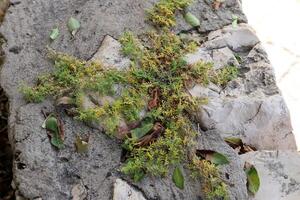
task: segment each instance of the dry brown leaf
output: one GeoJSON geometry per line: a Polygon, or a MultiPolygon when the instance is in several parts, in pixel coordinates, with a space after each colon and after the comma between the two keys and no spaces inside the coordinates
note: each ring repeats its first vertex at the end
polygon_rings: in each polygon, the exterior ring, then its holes
{"type": "Polygon", "coordinates": [[[152,110],[154,108],[158,106],[158,90],[156,87],[152,92],[152,99],[149,101],[148,106],[148,110],[152,110]]]}

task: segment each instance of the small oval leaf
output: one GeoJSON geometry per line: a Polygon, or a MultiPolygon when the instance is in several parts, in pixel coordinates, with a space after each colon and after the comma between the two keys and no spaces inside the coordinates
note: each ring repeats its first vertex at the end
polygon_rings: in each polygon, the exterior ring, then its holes
{"type": "Polygon", "coordinates": [[[248,166],[245,168],[245,172],[247,176],[247,185],[249,192],[253,193],[251,194],[256,194],[259,189],[260,185],[260,179],[258,173],[256,169],[253,165],[249,165],[247,162],[245,166],[248,166]]]}
{"type": "Polygon", "coordinates": [[[175,185],[180,189],[184,189],[184,177],[179,167],[176,167],[174,170],[173,174],[172,179],[175,185]]]}
{"type": "Polygon", "coordinates": [[[189,23],[191,26],[196,27],[200,26],[200,22],[198,18],[196,16],[189,12],[187,12],[184,17],[187,23],[189,23]]]}
{"type": "Polygon", "coordinates": [[[213,164],[220,165],[228,164],[229,162],[229,161],[226,156],[220,153],[216,152],[217,153],[212,154],[211,161],[213,164]]]}
{"type": "Polygon", "coordinates": [[[80,22],[76,19],[72,17],[71,17],[68,22],[68,28],[72,35],[75,36],[75,35],[80,27],[80,22]]]}
{"type": "Polygon", "coordinates": [[[47,130],[54,132],[58,134],[58,120],[54,117],[52,116],[46,119],[46,126],[45,126],[47,130]]]}
{"type": "Polygon", "coordinates": [[[59,35],[59,30],[60,29],[56,28],[52,30],[50,34],[50,38],[53,40],[55,40],[59,35]]]}
{"type": "Polygon", "coordinates": [[[149,131],[150,132],[153,127],[153,124],[151,123],[145,123],[147,124],[143,124],[140,128],[137,128],[131,131],[132,138],[137,139],[139,139],[146,135],[149,131]]]}

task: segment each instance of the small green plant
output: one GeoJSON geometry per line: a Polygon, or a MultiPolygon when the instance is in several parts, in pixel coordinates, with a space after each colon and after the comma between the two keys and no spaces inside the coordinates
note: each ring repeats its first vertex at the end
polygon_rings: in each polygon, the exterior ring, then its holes
{"type": "MultiPolygon", "coordinates": [[[[218,71],[213,70],[213,64],[201,62],[189,66],[183,56],[194,51],[197,47],[196,43],[184,41],[167,27],[175,25],[175,12],[183,9],[190,4],[192,0],[161,0],[152,10],[148,11],[150,21],[164,28],[148,32],[138,37],[130,32],[125,32],[119,40],[122,46],[122,53],[132,59],[131,67],[125,71],[103,68],[101,64],[96,62],[85,62],[70,56],[57,53],[50,51],[49,56],[54,64],[53,72],[38,79],[36,86],[32,87],[23,87],[22,91],[28,102],[39,102],[48,96],[52,96],[56,98],[67,97],[76,105],[76,119],[88,122],[96,122],[102,125],[108,135],[116,137],[123,141],[122,147],[127,151],[126,160],[121,170],[126,174],[131,176],[135,181],[141,180],[145,175],[164,176],[169,172],[170,167],[182,165],[189,158],[187,150],[193,145],[193,138],[198,134],[193,127],[193,123],[188,115],[191,111],[195,111],[203,103],[203,99],[192,97],[187,91],[195,82],[204,86],[212,82],[223,87],[238,74],[235,67],[226,67],[218,71]],[[90,94],[94,94],[103,101],[87,109],[84,105],[85,99],[90,94]],[[106,102],[102,100],[110,97],[106,102]]],[[[201,174],[209,188],[204,188],[208,197],[212,199],[216,196],[225,196],[226,185],[222,183],[218,177],[217,169],[211,164],[202,161],[192,162],[193,167],[201,174]]],[[[182,184],[176,183],[182,188],[182,184]]]]}
{"type": "Polygon", "coordinates": [[[210,200],[221,199],[225,200],[229,200],[228,192],[227,190],[227,186],[224,182],[220,177],[219,172],[217,166],[209,161],[205,160],[200,160],[199,158],[195,157],[194,157],[190,165],[190,168],[192,172],[192,178],[196,178],[200,177],[202,181],[201,180],[201,185],[203,193],[205,194],[205,199],[210,200]]]}
{"type": "Polygon", "coordinates": [[[194,1],[192,0],[162,0],[157,3],[157,5],[156,3],[152,9],[148,10],[148,17],[151,22],[155,25],[161,27],[171,27],[176,25],[176,20],[175,15],[177,11],[181,11],[183,10],[194,1]]]}

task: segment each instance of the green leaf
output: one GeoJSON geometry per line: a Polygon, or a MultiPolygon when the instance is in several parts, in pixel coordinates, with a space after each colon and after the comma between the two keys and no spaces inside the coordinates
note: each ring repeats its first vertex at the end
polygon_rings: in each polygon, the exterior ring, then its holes
{"type": "Polygon", "coordinates": [[[220,153],[216,153],[218,152],[214,153],[213,153],[211,157],[211,161],[213,164],[220,165],[228,164],[229,162],[229,161],[226,156],[220,153]]]}
{"type": "Polygon", "coordinates": [[[89,146],[87,141],[84,141],[81,137],[77,135],[75,143],[76,149],[78,153],[86,153],[88,150],[88,146],[89,146]]]}
{"type": "Polygon", "coordinates": [[[51,117],[47,118],[46,123],[46,129],[52,132],[58,133],[59,129],[58,128],[58,122],[57,118],[53,117],[55,116],[49,116],[51,117]]]}
{"type": "Polygon", "coordinates": [[[50,114],[44,121],[42,125],[42,128],[46,129],[46,124],[47,120],[51,117],[53,117],[53,114],[50,114]]]}
{"type": "Polygon", "coordinates": [[[174,170],[173,174],[172,179],[175,185],[180,189],[184,189],[184,177],[179,167],[176,167],[174,170]]]}
{"type": "Polygon", "coordinates": [[[199,20],[196,16],[189,12],[187,12],[184,16],[185,19],[187,23],[194,27],[196,27],[200,26],[200,22],[199,20]]]}
{"type": "Polygon", "coordinates": [[[59,30],[60,29],[56,28],[52,30],[50,34],[50,38],[53,40],[55,40],[59,35],[59,30]]]}
{"type": "Polygon", "coordinates": [[[229,162],[228,158],[224,155],[220,153],[210,150],[197,150],[196,155],[199,156],[203,159],[207,160],[216,165],[219,165],[228,164],[229,162]]]}
{"type": "Polygon", "coordinates": [[[245,170],[245,172],[247,176],[247,185],[248,189],[252,194],[256,194],[259,189],[260,185],[260,179],[258,173],[256,169],[253,165],[248,166],[245,170]]]}
{"type": "Polygon", "coordinates": [[[72,17],[71,17],[68,22],[68,28],[72,35],[75,36],[75,35],[80,27],[80,22],[74,18],[72,17]]]}
{"type": "Polygon", "coordinates": [[[145,123],[139,128],[137,128],[131,131],[132,138],[137,139],[139,139],[146,135],[153,127],[153,124],[151,123],[145,123]]]}
{"type": "Polygon", "coordinates": [[[53,116],[47,117],[45,125],[46,129],[52,133],[51,136],[51,141],[50,139],[51,144],[59,149],[63,148],[64,146],[63,141],[61,137],[59,127],[57,118],[53,116]]]}
{"type": "Polygon", "coordinates": [[[51,144],[59,149],[60,149],[64,148],[64,144],[62,140],[61,139],[58,134],[53,134],[51,140],[51,144]]]}

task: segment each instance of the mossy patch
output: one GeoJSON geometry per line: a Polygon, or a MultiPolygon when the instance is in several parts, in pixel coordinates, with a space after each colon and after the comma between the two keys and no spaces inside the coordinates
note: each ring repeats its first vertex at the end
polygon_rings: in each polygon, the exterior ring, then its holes
{"type": "MultiPolygon", "coordinates": [[[[193,52],[198,46],[193,42],[187,42],[171,31],[168,27],[175,25],[175,12],[182,10],[192,2],[188,0],[162,0],[149,11],[150,21],[164,28],[144,33],[143,35],[137,36],[130,32],[125,32],[119,41],[122,45],[122,52],[131,59],[131,66],[126,72],[111,68],[107,69],[97,62],[86,62],[67,55],[51,52],[49,56],[55,65],[52,73],[40,77],[34,87],[21,87],[25,97],[29,102],[40,102],[50,95],[57,98],[66,96],[70,97],[76,106],[76,118],[83,121],[101,123],[108,135],[117,137],[123,141],[123,148],[127,151],[125,163],[121,170],[126,174],[131,176],[135,181],[139,181],[146,175],[165,176],[169,171],[170,167],[186,163],[189,159],[188,151],[193,143],[193,139],[198,133],[194,128],[193,123],[188,115],[189,112],[196,111],[206,98],[193,98],[187,91],[193,84],[200,84],[204,86],[212,82],[223,87],[238,74],[235,67],[227,67],[215,72],[211,63],[200,62],[189,66],[183,57],[187,54],[193,52]],[[96,104],[91,108],[84,108],[84,98],[90,93],[96,94],[100,98],[113,97],[112,101],[105,101],[100,104],[96,104]]],[[[192,161],[192,165],[200,172],[205,179],[210,179],[204,184],[209,184],[209,189],[204,190],[212,200],[215,195],[225,195],[225,184],[219,181],[215,184],[218,176],[215,168],[207,163],[200,163],[192,161]],[[204,165],[202,170],[199,164],[204,165]]]]}

